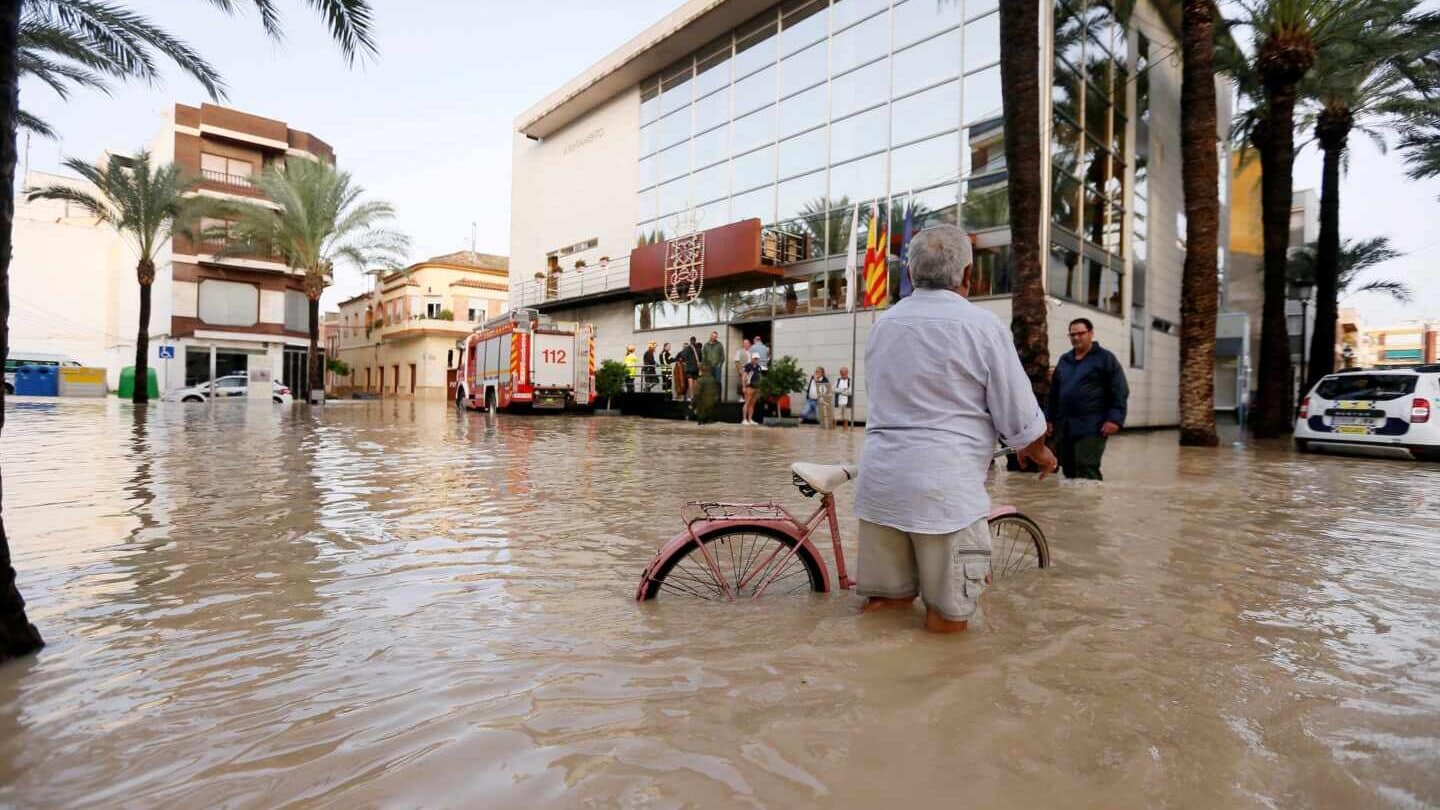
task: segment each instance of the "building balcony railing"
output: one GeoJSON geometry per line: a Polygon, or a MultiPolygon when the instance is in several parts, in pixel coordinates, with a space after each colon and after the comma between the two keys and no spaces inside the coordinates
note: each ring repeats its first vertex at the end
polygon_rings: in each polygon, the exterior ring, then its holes
{"type": "Polygon", "coordinates": [[[214,170],[202,170],[202,179],[207,182],[247,191],[255,191],[255,186],[251,177],[244,175],[236,175],[214,170]]]}
{"type": "Polygon", "coordinates": [[[585,297],[610,292],[629,289],[630,280],[629,256],[597,265],[568,270],[560,273],[524,281],[512,287],[509,306],[513,309],[530,307],[544,303],[585,297]]]}
{"type": "Polygon", "coordinates": [[[216,240],[208,239],[201,242],[198,246],[200,254],[210,257],[210,261],[218,263],[235,262],[260,261],[284,265],[285,259],[277,252],[251,251],[221,255],[229,243],[225,240],[216,240]]]}

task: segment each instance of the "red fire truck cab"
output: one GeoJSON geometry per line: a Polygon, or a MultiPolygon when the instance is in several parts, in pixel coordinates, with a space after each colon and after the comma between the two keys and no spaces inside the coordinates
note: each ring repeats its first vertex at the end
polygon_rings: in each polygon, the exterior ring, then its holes
{"type": "Polygon", "coordinates": [[[574,406],[593,406],[596,398],[594,380],[594,325],[555,321],[533,310],[521,309],[488,320],[460,343],[460,358],[456,378],[455,396],[458,407],[496,411],[520,407],[559,410],[574,406]]]}

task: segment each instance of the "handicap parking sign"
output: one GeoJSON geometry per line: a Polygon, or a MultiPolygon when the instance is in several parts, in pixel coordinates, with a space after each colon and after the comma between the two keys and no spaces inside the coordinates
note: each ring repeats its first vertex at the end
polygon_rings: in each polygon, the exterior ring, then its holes
{"type": "Polygon", "coordinates": [[[174,359],[175,355],[175,347],[172,345],[160,345],[158,348],[158,355],[159,359],[174,359]]]}

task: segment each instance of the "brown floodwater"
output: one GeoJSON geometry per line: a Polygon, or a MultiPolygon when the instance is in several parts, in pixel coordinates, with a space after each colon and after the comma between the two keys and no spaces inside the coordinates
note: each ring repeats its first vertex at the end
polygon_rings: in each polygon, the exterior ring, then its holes
{"type": "MultiPolygon", "coordinates": [[[[927,637],[916,612],[858,617],[850,593],[735,605],[632,602],[639,574],[688,498],[775,496],[803,508],[785,470],[790,460],[848,461],[858,457],[863,434],[584,417],[458,415],[437,404],[353,403],[324,410],[158,405],[138,419],[126,403],[11,402],[3,442],[5,511],[23,591],[50,645],[37,657],[0,667],[0,807],[799,807],[1357,808],[1440,806],[1440,465],[1295,455],[1282,445],[1180,450],[1172,433],[1128,434],[1112,442],[1102,486],[999,474],[991,492],[1029,512],[1048,532],[1055,566],[992,587],[980,622],[961,637],[927,637]]],[[[839,503],[853,560],[852,490],[839,503]]]]}

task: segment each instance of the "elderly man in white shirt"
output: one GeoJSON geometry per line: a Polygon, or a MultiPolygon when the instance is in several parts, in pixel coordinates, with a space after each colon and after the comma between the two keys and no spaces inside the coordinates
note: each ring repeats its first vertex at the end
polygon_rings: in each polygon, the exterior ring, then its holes
{"type": "Polygon", "coordinates": [[[964,630],[988,581],[991,547],[987,518],[990,506],[984,483],[997,440],[1017,450],[1022,464],[1036,463],[1043,477],[1055,469],[1056,460],[1045,444],[1046,421],[1017,355],[1009,328],[991,313],[965,300],[971,284],[972,252],[967,233],[955,226],[943,225],[923,230],[909,243],[909,269],[915,292],[878,318],[871,331],[865,353],[869,405],[855,511],[860,519],[858,593],[869,598],[865,610],[911,604],[918,594],[927,605],[926,629],[942,633],[964,630]]]}

